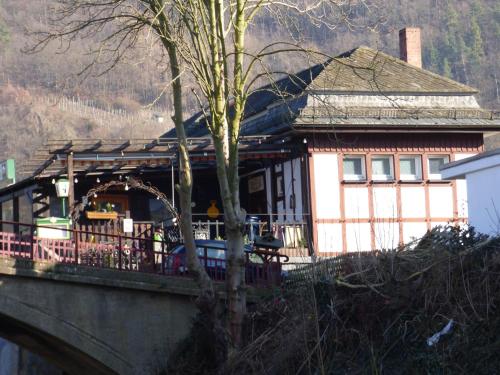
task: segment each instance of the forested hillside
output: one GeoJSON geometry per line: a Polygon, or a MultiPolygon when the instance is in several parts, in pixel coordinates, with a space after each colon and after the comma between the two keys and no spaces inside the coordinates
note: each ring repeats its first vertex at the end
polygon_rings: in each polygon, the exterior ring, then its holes
{"type": "MultiPolygon", "coordinates": [[[[26,54],[21,51],[33,42],[25,31],[43,28],[48,22],[52,0],[0,0],[0,123],[3,133],[0,149],[0,159],[13,155],[19,160],[24,159],[47,137],[156,137],[168,127],[168,121],[161,124],[151,121],[152,112],[165,112],[167,120],[170,106],[169,98],[160,95],[169,79],[159,51],[149,45],[147,38],[124,57],[123,61],[107,74],[98,77],[99,70],[89,71],[82,75],[77,74],[90,62],[89,50],[95,41],[91,38],[74,41],[69,49],[60,54],[57,45],[51,45],[38,54],[26,54]],[[149,104],[155,104],[151,111],[143,107],[149,104]]],[[[500,107],[500,72],[500,3],[495,0],[395,0],[380,2],[380,8],[373,14],[362,11],[351,16],[360,23],[376,25],[376,32],[364,27],[353,28],[341,23],[334,30],[318,26],[297,19],[292,32],[304,43],[332,55],[340,53],[362,44],[367,45],[398,56],[398,30],[405,26],[418,26],[422,28],[424,67],[477,88],[481,91],[478,98],[484,107],[495,109],[500,107]]],[[[288,40],[291,36],[279,31],[276,19],[268,15],[264,15],[255,21],[252,38],[248,44],[256,48],[272,40],[288,40]]],[[[303,68],[304,60],[278,56],[274,63],[285,71],[295,71],[303,68]]],[[[197,110],[197,100],[188,94],[186,112],[191,113],[197,110]]]]}

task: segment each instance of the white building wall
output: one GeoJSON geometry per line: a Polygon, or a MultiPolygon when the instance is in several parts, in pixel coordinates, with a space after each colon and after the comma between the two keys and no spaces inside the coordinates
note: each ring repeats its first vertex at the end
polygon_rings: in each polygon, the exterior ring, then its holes
{"type": "Polygon", "coordinates": [[[272,197],[272,190],[277,182],[272,179],[272,168],[274,168],[277,172],[276,165],[266,169],[267,203],[268,211],[269,215],[274,214],[272,220],[291,223],[304,221],[303,214],[302,184],[301,159],[297,158],[282,163],[283,185],[284,199],[276,202],[276,212],[273,212],[274,204],[272,197]]]}
{"type": "Polygon", "coordinates": [[[402,216],[404,218],[421,218],[425,219],[426,215],[426,206],[425,187],[401,187],[401,194],[402,216]]]}
{"type": "Polygon", "coordinates": [[[320,223],[322,219],[340,219],[340,198],[338,172],[338,161],[337,154],[331,153],[316,153],[312,155],[314,170],[314,182],[315,206],[316,219],[320,222],[316,224],[318,247],[318,252],[342,252],[343,248],[342,233],[342,225],[337,223],[320,223]]]}
{"type": "Polygon", "coordinates": [[[465,180],[456,180],[457,198],[457,205],[458,217],[461,218],[466,218],[469,216],[468,213],[468,208],[467,189],[467,185],[465,180]]]}
{"type": "Polygon", "coordinates": [[[349,219],[358,219],[362,218],[365,219],[369,218],[368,188],[364,187],[358,188],[345,188],[344,192],[345,208],[345,217],[349,219]]]}
{"type": "Polygon", "coordinates": [[[278,212],[280,219],[290,223],[293,222],[302,222],[304,219],[302,215],[303,214],[302,209],[303,204],[302,199],[302,186],[301,163],[301,158],[296,158],[291,160],[290,160],[283,163],[283,174],[284,194],[285,202],[278,202],[278,212]]]}
{"type": "Polygon", "coordinates": [[[440,108],[450,108],[454,109],[459,108],[480,108],[474,96],[470,95],[465,96],[461,95],[421,95],[417,96],[413,95],[351,95],[353,94],[319,95],[315,94],[308,97],[308,105],[320,107],[325,106],[330,106],[334,108],[357,107],[380,107],[385,108],[389,107],[414,108],[427,108],[431,107],[440,108]]]}
{"type": "Polygon", "coordinates": [[[430,186],[429,189],[430,214],[431,218],[453,218],[453,190],[451,186],[430,186]]]}
{"type": "MultiPolygon", "coordinates": [[[[455,181],[457,190],[457,203],[458,217],[463,218],[463,217],[468,218],[468,206],[467,189],[467,185],[466,181],[461,179],[455,181]]],[[[461,160],[476,155],[472,153],[462,153],[455,155],[455,161],[461,160]]]]}
{"type": "Polygon", "coordinates": [[[302,162],[301,158],[296,158],[282,163],[281,170],[283,178],[284,199],[276,202],[276,207],[272,195],[272,191],[278,182],[272,178],[272,169],[279,170],[275,165],[265,169],[266,190],[267,210],[272,222],[302,223],[306,221],[303,215],[302,168],[302,162]],[[293,202],[294,207],[291,206],[293,202]]]}
{"type": "Polygon", "coordinates": [[[340,219],[340,198],[338,172],[338,162],[337,155],[332,153],[315,153],[313,155],[315,191],[315,206],[316,218],[319,219],[325,218],[336,219],[340,219]]]}
{"type": "Polygon", "coordinates": [[[293,182],[295,194],[295,221],[302,222],[306,220],[303,216],[303,203],[302,180],[302,161],[299,157],[291,161],[293,172],[294,181],[293,182]]]}
{"type": "Polygon", "coordinates": [[[427,231],[427,224],[424,222],[405,222],[407,223],[403,223],[403,242],[406,244],[422,237],[427,231]]]}
{"type": "Polygon", "coordinates": [[[337,223],[318,223],[317,227],[318,249],[319,253],[326,252],[342,252],[342,225],[337,223]]]}
{"type": "Polygon", "coordinates": [[[466,175],[468,198],[469,223],[476,228],[479,232],[491,235],[500,235],[500,164],[495,167],[481,170],[466,175]]]}
{"type": "Polygon", "coordinates": [[[292,184],[293,186],[292,175],[292,170],[291,161],[287,161],[283,163],[284,194],[285,201],[284,205],[285,207],[283,211],[285,215],[285,220],[288,222],[293,220],[293,210],[290,204],[290,200],[293,193],[292,184]]]}
{"type": "Polygon", "coordinates": [[[397,200],[397,193],[395,187],[373,187],[373,196],[374,218],[397,218],[398,213],[397,200]]]}
{"type": "MultiPolygon", "coordinates": [[[[363,251],[372,249],[373,244],[377,249],[391,249],[397,247],[400,242],[408,243],[423,236],[429,228],[439,225],[445,225],[454,219],[467,219],[467,190],[465,182],[456,181],[456,188],[447,182],[413,183],[395,185],[342,183],[338,168],[338,155],[334,153],[313,153],[314,179],[313,192],[315,196],[314,206],[316,223],[316,236],[319,252],[363,251]],[[340,202],[340,196],[344,196],[344,201],[340,202]],[[398,210],[399,196],[401,206],[398,210]],[[401,217],[397,218],[400,210],[401,217]],[[454,213],[455,207],[458,215],[454,213]],[[456,195],[457,201],[453,202],[456,195]]],[[[459,160],[472,154],[455,154],[451,160],[459,160]]]]}
{"type": "Polygon", "coordinates": [[[346,233],[347,251],[350,252],[363,251],[367,251],[371,250],[371,227],[369,223],[347,223],[346,226],[346,233]]]}
{"type": "Polygon", "coordinates": [[[375,245],[376,249],[393,249],[398,247],[399,241],[399,224],[396,222],[376,222],[373,227],[375,239],[375,245]]]}
{"type": "MultiPolygon", "coordinates": [[[[277,220],[280,222],[284,222],[286,218],[284,205],[283,201],[278,201],[276,205],[277,213],[277,220]]],[[[274,218],[274,221],[276,221],[276,215],[274,218]]]]}

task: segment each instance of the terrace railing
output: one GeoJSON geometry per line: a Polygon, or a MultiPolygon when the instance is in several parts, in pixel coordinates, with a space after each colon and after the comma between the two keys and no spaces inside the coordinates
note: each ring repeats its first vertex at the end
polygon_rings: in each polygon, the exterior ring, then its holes
{"type": "MultiPolygon", "coordinates": [[[[185,256],[172,254],[163,242],[152,239],[134,237],[118,234],[107,234],[107,241],[90,241],[89,238],[98,238],[101,233],[74,229],[58,228],[6,221],[0,221],[2,228],[7,227],[17,228],[17,233],[0,231],[0,256],[21,259],[28,259],[55,264],[75,264],[97,268],[103,268],[176,276],[189,276],[189,271],[185,265],[185,256]],[[51,236],[61,238],[48,238],[42,235],[41,228],[51,232],[51,236]]],[[[248,254],[246,265],[247,280],[249,284],[270,285],[275,285],[280,282],[281,274],[281,267],[280,258],[272,262],[253,262],[248,254]]],[[[214,256],[217,252],[211,250],[220,250],[207,246],[198,248],[199,260],[213,279],[217,281],[225,280],[226,263],[225,256],[214,256]]]]}
{"type": "MultiPolygon", "coordinates": [[[[300,220],[287,220],[279,219],[279,215],[271,215],[272,220],[264,220],[263,217],[269,217],[269,215],[261,215],[257,221],[247,221],[248,233],[253,230],[255,234],[260,236],[266,233],[271,233],[275,237],[283,241],[283,247],[279,252],[283,254],[292,257],[301,257],[308,256],[308,245],[309,227],[305,217],[300,217],[300,220]]],[[[219,220],[208,220],[205,215],[195,215],[193,217],[193,228],[196,239],[220,239],[224,238],[225,228],[223,219],[219,220]]]]}

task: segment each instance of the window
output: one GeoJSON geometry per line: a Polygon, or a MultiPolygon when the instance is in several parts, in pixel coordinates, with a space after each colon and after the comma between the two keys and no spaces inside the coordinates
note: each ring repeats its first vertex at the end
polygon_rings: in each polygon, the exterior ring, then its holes
{"type": "Polygon", "coordinates": [[[422,179],[421,157],[417,155],[403,155],[399,157],[400,167],[400,179],[404,181],[418,181],[422,179]]]}
{"type": "Polygon", "coordinates": [[[440,167],[449,162],[449,156],[447,155],[436,155],[434,156],[430,156],[428,157],[428,161],[429,179],[434,180],[440,180],[441,178],[441,174],[440,167]]]}
{"type": "Polygon", "coordinates": [[[364,156],[360,155],[345,155],[343,161],[343,170],[344,180],[351,181],[362,181],[366,180],[365,163],[364,156]]]}
{"type": "Polygon", "coordinates": [[[93,211],[102,212],[116,212],[120,214],[124,214],[129,209],[128,204],[128,197],[125,195],[120,195],[104,194],[92,199],[91,207],[93,211]]]}
{"type": "Polygon", "coordinates": [[[376,155],[371,158],[372,174],[372,180],[379,180],[386,181],[394,179],[393,166],[393,160],[392,156],[388,155],[376,155]]]}

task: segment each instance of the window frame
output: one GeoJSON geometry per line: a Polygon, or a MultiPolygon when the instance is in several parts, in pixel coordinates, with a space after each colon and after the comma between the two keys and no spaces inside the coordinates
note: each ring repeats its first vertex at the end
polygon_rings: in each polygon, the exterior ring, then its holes
{"type": "Polygon", "coordinates": [[[377,155],[372,155],[370,159],[371,167],[371,174],[372,172],[371,179],[374,181],[394,181],[395,179],[394,168],[394,155],[388,154],[375,154],[377,155]],[[389,161],[389,173],[391,174],[384,174],[382,175],[373,173],[373,163],[374,159],[388,159],[389,161]]]}
{"type": "Polygon", "coordinates": [[[343,175],[343,179],[344,181],[353,182],[363,182],[367,181],[366,166],[366,156],[363,154],[345,154],[342,159],[343,175]],[[361,173],[360,175],[356,174],[346,174],[345,171],[345,167],[344,169],[346,159],[360,159],[361,161],[361,173]]]}
{"type": "MultiPolygon", "coordinates": [[[[91,199],[91,210],[97,212],[102,212],[97,209],[100,203],[108,203],[117,205],[121,205],[122,209],[120,212],[114,209],[110,212],[116,212],[120,215],[124,215],[129,209],[129,199],[127,195],[123,194],[103,194],[91,199]]],[[[149,202],[148,205],[149,207],[149,202]]]]}
{"type": "Polygon", "coordinates": [[[400,154],[398,159],[399,165],[399,179],[402,181],[422,181],[423,179],[422,156],[423,155],[413,154],[400,154]],[[416,160],[415,168],[417,173],[415,175],[407,174],[403,174],[401,171],[401,159],[403,158],[409,159],[411,158],[415,160],[416,160]]]}
{"type": "Polygon", "coordinates": [[[445,164],[450,162],[450,155],[448,154],[434,154],[432,155],[428,155],[427,158],[427,163],[428,179],[432,181],[438,181],[442,180],[442,176],[441,173],[435,174],[437,173],[431,173],[430,163],[430,159],[435,158],[437,158],[446,159],[444,163],[445,164]]]}

